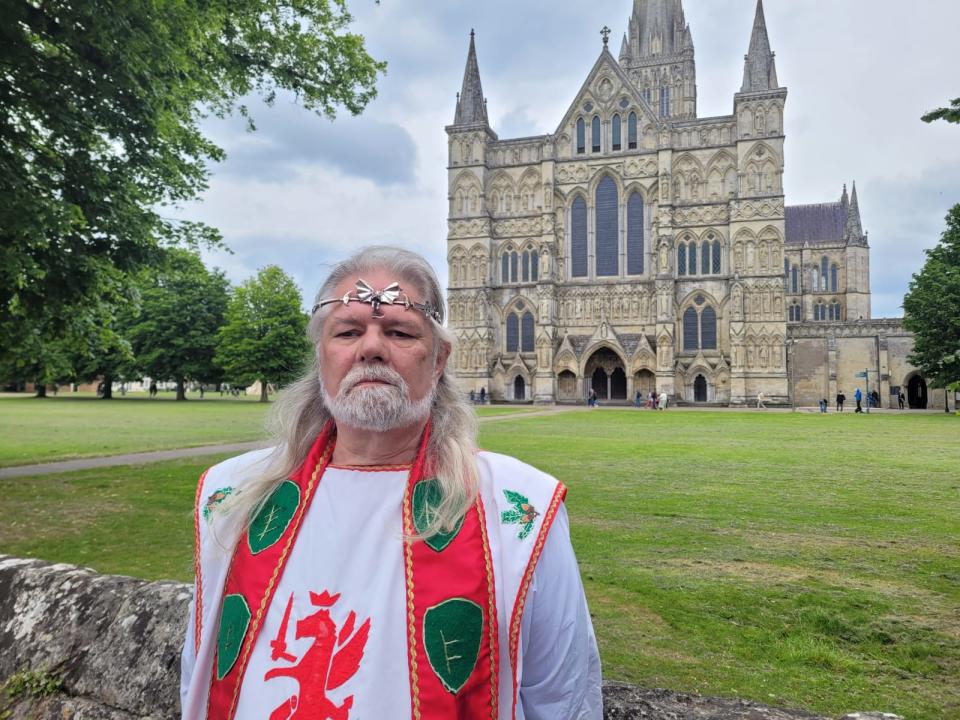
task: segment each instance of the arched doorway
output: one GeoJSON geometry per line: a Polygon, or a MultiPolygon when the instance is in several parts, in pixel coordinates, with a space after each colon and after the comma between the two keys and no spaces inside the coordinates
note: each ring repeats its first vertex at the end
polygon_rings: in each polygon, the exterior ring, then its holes
{"type": "Polygon", "coordinates": [[[564,370],[558,374],[558,397],[562,400],[577,400],[576,385],[576,377],[574,373],[568,370],[564,370]]]}
{"type": "Polygon", "coordinates": [[[584,376],[590,378],[590,385],[596,393],[598,400],[627,400],[626,376],[623,362],[615,352],[608,348],[600,348],[587,360],[584,376]]]}
{"type": "Polygon", "coordinates": [[[694,402],[701,403],[707,402],[707,382],[705,378],[702,374],[698,374],[695,379],[693,384],[694,394],[694,402]]]}
{"type": "Polygon", "coordinates": [[[523,376],[517,375],[512,386],[514,390],[513,395],[514,400],[525,400],[525,382],[523,376]]]}
{"type": "Polygon", "coordinates": [[[927,387],[924,379],[919,375],[913,375],[909,380],[907,386],[907,396],[909,409],[927,409],[927,387]]]}

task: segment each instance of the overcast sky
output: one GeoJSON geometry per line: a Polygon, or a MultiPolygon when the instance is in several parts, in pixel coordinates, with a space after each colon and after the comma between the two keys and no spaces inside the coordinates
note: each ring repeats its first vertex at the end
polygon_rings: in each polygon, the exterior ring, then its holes
{"type": "MultiPolygon", "coordinates": [[[[210,188],[201,201],[183,208],[180,215],[219,227],[234,254],[211,253],[207,259],[224,269],[233,282],[241,282],[266,264],[278,264],[298,281],[308,304],[331,263],[366,243],[398,243],[426,254],[446,282],[446,133],[461,83],[471,27],[475,29],[480,72],[492,127],[503,138],[553,132],[601,51],[600,28],[612,28],[611,45],[616,54],[632,8],[632,0],[484,0],[351,0],[355,31],[364,35],[371,55],[388,62],[388,73],[378,81],[379,96],[360,118],[345,114],[332,122],[304,111],[285,97],[269,109],[251,102],[258,131],[249,134],[240,120],[210,121],[205,130],[228,151],[228,160],[214,167],[210,188]]],[[[787,87],[785,192],[788,205],[839,200],[843,183],[856,180],[864,228],[870,233],[873,317],[897,317],[911,275],[923,264],[923,250],[937,243],[947,209],[960,200],[960,125],[921,123],[920,115],[960,95],[960,72],[954,44],[960,21],[960,3],[952,0],[765,0],[765,12],[780,83],[787,87]]],[[[740,87],[756,0],[684,0],[696,50],[699,117],[731,114],[733,94],[740,87]]]]}

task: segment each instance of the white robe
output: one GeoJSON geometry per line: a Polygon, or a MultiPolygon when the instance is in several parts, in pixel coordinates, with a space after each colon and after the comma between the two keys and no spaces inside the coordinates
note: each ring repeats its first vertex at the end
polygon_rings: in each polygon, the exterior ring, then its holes
{"type": "MultiPolygon", "coordinates": [[[[312,641],[295,639],[296,621],[316,611],[308,592],[341,595],[329,613],[339,629],[353,610],[357,627],[370,617],[370,631],[358,672],[327,697],[338,706],[351,695],[350,720],[411,718],[406,630],[407,626],[401,511],[408,470],[329,468],[325,471],[304,520],[246,668],[238,705],[237,720],[262,720],[298,690],[298,681],[288,677],[263,678],[270,668],[289,667],[290,661],[271,661],[271,641],[277,638],[291,593],[293,599],[285,641],[288,654],[300,658],[312,641]]],[[[561,502],[536,562],[521,618],[517,684],[516,718],[523,720],[602,720],[601,673],[595,638],[569,536],[568,518],[561,502]]],[[[512,458],[482,451],[477,458],[496,585],[500,659],[499,718],[512,718],[514,680],[509,652],[509,626],[524,574],[556,480],[512,458]],[[531,534],[520,541],[517,525],[501,521],[501,512],[512,507],[504,495],[505,488],[525,494],[540,514],[531,534]]],[[[229,556],[217,547],[200,512],[201,627],[199,653],[195,652],[195,607],[192,603],[182,661],[181,696],[184,720],[205,719],[220,607],[229,556]]],[[[220,487],[241,488],[245,478],[257,473],[268,451],[256,451],[211,467],[198,494],[199,506],[220,487]]]]}

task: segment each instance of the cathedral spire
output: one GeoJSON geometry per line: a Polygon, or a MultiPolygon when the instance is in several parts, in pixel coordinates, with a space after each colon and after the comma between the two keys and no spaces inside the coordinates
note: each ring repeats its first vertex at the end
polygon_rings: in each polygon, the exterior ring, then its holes
{"type": "Polygon", "coordinates": [[[845,230],[848,240],[859,240],[863,237],[863,233],[857,195],[856,185],[854,180],[852,187],[847,213],[845,230]]]}
{"type": "Polygon", "coordinates": [[[762,0],[757,0],[756,13],[748,53],[745,57],[744,77],[741,92],[748,92],[769,90],[778,88],[778,84],[775,66],[774,54],[771,50],[765,22],[762,0]]]}
{"type": "Polygon", "coordinates": [[[849,198],[846,185],[844,182],[843,189],[841,199],[841,203],[845,210],[849,207],[849,198]]]}
{"type": "Polygon", "coordinates": [[[488,124],[488,119],[485,100],[483,94],[475,48],[475,33],[471,28],[469,49],[463,79],[462,89],[458,97],[454,121],[455,125],[479,123],[488,124]]]}

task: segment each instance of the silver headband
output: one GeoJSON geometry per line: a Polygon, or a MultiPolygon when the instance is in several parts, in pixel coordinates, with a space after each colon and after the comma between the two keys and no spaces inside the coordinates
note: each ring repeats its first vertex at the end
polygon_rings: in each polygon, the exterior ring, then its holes
{"type": "Polygon", "coordinates": [[[324,306],[329,304],[340,303],[346,305],[352,302],[366,303],[372,306],[372,318],[380,318],[385,317],[380,310],[380,305],[396,305],[403,306],[405,310],[415,309],[437,322],[441,322],[440,311],[429,301],[420,303],[414,302],[404,293],[398,282],[394,282],[382,290],[375,290],[362,278],[356,282],[356,295],[351,295],[349,292],[338,298],[330,298],[321,300],[314,305],[311,311],[311,315],[324,306]]]}

